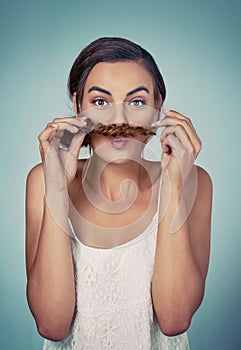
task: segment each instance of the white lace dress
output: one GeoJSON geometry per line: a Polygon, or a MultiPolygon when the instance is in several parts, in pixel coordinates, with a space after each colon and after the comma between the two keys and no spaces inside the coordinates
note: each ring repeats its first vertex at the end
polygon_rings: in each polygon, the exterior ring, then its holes
{"type": "Polygon", "coordinates": [[[151,282],[153,271],[156,240],[158,218],[157,213],[148,227],[141,235],[122,245],[109,249],[102,249],[89,247],[80,242],[77,238],[72,239],[72,247],[75,270],[76,294],[77,298],[75,315],[69,335],[64,341],[56,342],[44,340],[43,350],[173,350],[185,350],[189,349],[187,333],[172,337],[167,337],[161,332],[153,311],[151,295],[151,282]]]}

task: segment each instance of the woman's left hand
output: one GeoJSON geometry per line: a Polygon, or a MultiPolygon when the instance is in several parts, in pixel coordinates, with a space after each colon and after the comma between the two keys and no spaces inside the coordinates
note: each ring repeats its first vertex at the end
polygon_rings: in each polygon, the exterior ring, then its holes
{"type": "Polygon", "coordinates": [[[201,149],[201,141],[196,132],[192,124],[190,119],[175,111],[171,110],[164,110],[165,117],[157,123],[159,127],[164,127],[160,139],[163,151],[162,153],[161,164],[163,175],[163,177],[166,177],[170,184],[182,186],[193,167],[195,160],[201,149]]]}

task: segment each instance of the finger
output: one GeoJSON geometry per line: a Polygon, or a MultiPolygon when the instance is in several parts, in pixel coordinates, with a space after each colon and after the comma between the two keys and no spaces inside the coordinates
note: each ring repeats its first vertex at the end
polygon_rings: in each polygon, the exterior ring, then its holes
{"type": "Polygon", "coordinates": [[[60,138],[59,139],[63,136],[64,132],[64,129],[61,129],[57,131],[57,132],[54,136],[54,138],[58,138],[56,139],[60,138]]]}
{"type": "Polygon", "coordinates": [[[201,141],[197,135],[195,130],[192,125],[190,125],[188,121],[180,118],[171,117],[167,117],[167,116],[160,122],[160,126],[165,127],[175,125],[181,125],[184,129],[188,136],[192,144],[196,154],[200,151],[201,147],[201,141]]]}
{"type": "MultiPolygon", "coordinates": [[[[66,130],[73,134],[74,134],[80,131],[81,133],[85,133],[87,124],[85,121],[81,120],[82,121],[74,120],[70,122],[72,123],[66,122],[58,122],[59,128],[59,130],[66,130]]],[[[90,130],[87,127],[88,131],[90,130]]]]}
{"type": "Polygon", "coordinates": [[[41,146],[40,149],[41,157],[45,159],[47,154],[50,150],[58,151],[60,140],[63,135],[65,127],[73,132],[71,133],[79,131],[78,130],[74,125],[71,129],[71,125],[64,126],[59,123],[48,123],[46,127],[43,131],[39,136],[38,138],[41,146]],[[74,127],[77,130],[73,130],[74,127]]]}
{"type": "Polygon", "coordinates": [[[49,147],[49,143],[51,139],[55,136],[58,131],[58,125],[51,123],[49,123],[45,129],[39,134],[38,139],[41,144],[44,150],[47,147],[49,147]]]}
{"type": "Polygon", "coordinates": [[[56,125],[58,126],[58,130],[65,130],[65,129],[71,132],[72,133],[78,132],[79,130],[80,129],[76,126],[71,124],[71,123],[64,121],[57,121],[59,122],[50,123],[51,126],[51,124],[56,125]]]}
{"type": "Polygon", "coordinates": [[[50,134],[55,132],[58,131],[59,127],[57,124],[52,123],[48,123],[45,129],[40,133],[38,137],[39,141],[47,139],[50,134]]]}
{"type": "Polygon", "coordinates": [[[59,130],[67,130],[72,133],[73,133],[73,134],[78,132],[79,130],[80,129],[76,126],[69,123],[59,123],[60,127],[59,126],[59,130]]]}
{"type": "Polygon", "coordinates": [[[185,131],[185,129],[180,125],[174,125],[166,127],[163,131],[162,130],[161,136],[164,140],[166,136],[170,134],[174,134],[179,140],[189,151],[193,153],[194,152],[194,148],[191,142],[189,137],[185,131]]]}
{"type": "Polygon", "coordinates": [[[65,123],[67,123],[75,126],[79,128],[86,126],[86,118],[66,117],[68,118],[55,118],[53,121],[53,123],[62,124],[60,125],[65,125],[65,123]]]}
{"type": "Polygon", "coordinates": [[[189,118],[182,114],[174,110],[168,110],[164,109],[163,112],[164,115],[167,116],[168,116],[176,118],[183,120],[187,120],[190,124],[191,122],[190,118],[189,118]]]}
{"type": "Polygon", "coordinates": [[[84,139],[86,135],[85,133],[77,133],[73,138],[68,149],[68,152],[72,154],[74,157],[78,158],[80,150],[81,147],[84,139]]]}
{"type": "Polygon", "coordinates": [[[160,141],[161,141],[163,153],[165,153],[170,154],[171,152],[171,151],[170,147],[166,144],[165,144],[164,140],[161,139],[160,141]]]}
{"type": "Polygon", "coordinates": [[[42,161],[44,162],[45,158],[45,154],[42,146],[40,142],[39,147],[39,149],[42,161]]]}
{"type": "Polygon", "coordinates": [[[164,140],[163,138],[163,143],[164,145],[168,145],[171,149],[172,153],[174,151],[178,151],[177,152],[181,150],[183,151],[185,149],[183,145],[181,143],[179,139],[172,134],[170,134],[166,136],[164,140]]]}
{"type": "Polygon", "coordinates": [[[176,118],[177,119],[181,120],[187,123],[191,128],[193,132],[197,139],[201,142],[194,127],[190,118],[185,116],[182,114],[174,110],[164,110],[164,115],[176,118]]]}
{"type": "Polygon", "coordinates": [[[157,121],[152,123],[151,126],[152,127],[156,127],[157,128],[161,126],[160,124],[162,120],[163,119],[157,121]]]}
{"type": "Polygon", "coordinates": [[[84,139],[85,135],[84,133],[77,133],[73,138],[67,150],[62,148],[59,149],[59,151],[60,157],[66,173],[67,178],[71,178],[71,175],[69,174],[69,170],[71,167],[71,163],[73,167],[73,160],[75,165],[77,161],[79,156],[79,152],[84,139]]]}
{"type": "Polygon", "coordinates": [[[79,130],[77,127],[67,123],[59,123],[57,124],[53,123],[49,123],[42,133],[40,134],[38,138],[39,140],[42,144],[45,150],[49,147],[50,143],[54,146],[58,145],[65,129],[74,134],[78,132],[79,130]]]}

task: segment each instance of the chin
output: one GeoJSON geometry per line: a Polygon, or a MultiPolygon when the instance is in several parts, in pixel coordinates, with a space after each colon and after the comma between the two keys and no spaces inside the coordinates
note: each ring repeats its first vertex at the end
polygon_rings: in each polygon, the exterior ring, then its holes
{"type": "Polygon", "coordinates": [[[135,159],[126,158],[122,157],[124,158],[113,159],[115,160],[109,160],[108,163],[114,165],[122,165],[127,164],[134,161],[138,161],[135,159]]]}
{"type": "Polygon", "coordinates": [[[98,150],[99,151],[94,151],[94,155],[100,160],[104,161],[104,163],[109,164],[111,163],[112,164],[120,165],[129,163],[135,161],[135,162],[139,162],[141,158],[141,153],[138,153],[138,155],[135,151],[134,155],[132,152],[115,152],[111,151],[105,152],[101,152],[98,150]]]}

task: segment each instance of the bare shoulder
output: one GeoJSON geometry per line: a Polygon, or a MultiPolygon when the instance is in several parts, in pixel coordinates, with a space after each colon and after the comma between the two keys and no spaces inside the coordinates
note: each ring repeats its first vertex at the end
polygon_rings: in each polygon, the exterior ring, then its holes
{"type": "Polygon", "coordinates": [[[39,163],[37,164],[31,168],[27,175],[26,183],[27,191],[29,187],[30,189],[31,187],[31,191],[40,191],[42,192],[44,188],[44,173],[43,164],[41,163],[39,163]]]}
{"type": "Polygon", "coordinates": [[[208,183],[212,184],[212,180],[210,174],[205,169],[198,165],[195,165],[195,166],[197,169],[198,174],[201,180],[202,179],[204,181],[208,182],[206,183],[210,182],[208,183]]]}
{"type": "MultiPolygon", "coordinates": [[[[43,163],[38,163],[30,169],[27,175],[26,183],[27,187],[32,187],[40,190],[44,188],[44,168],[43,163]]],[[[86,163],[86,159],[81,159],[79,160],[78,161],[78,165],[77,172],[75,177],[75,181],[79,181],[82,177],[83,170],[86,163]]]]}
{"type": "Polygon", "coordinates": [[[32,181],[34,181],[38,179],[43,179],[43,164],[41,163],[39,163],[37,164],[30,169],[27,175],[27,182],[32,181]]]}
{"type": "Polygon", "coordinates": [[[198,191],[202,192],[203,191],[207,194],[211,194],[213,190],[213,185],[211,177],[209,173],[203,168],[197,165],[195,165],[196,169],[197,169],[198,181],[198,191]]]}
{"type": "Polygon", "coordinates": [[[201,216],[205,213],[210,212],[212,203],[213,186],[211,177],[207,171],[203,168],[197,165],[194,165],[196,172],[190,172],[190,182],[188,179],[188,184],[187,199],[189,195],[190,196],[189,200],[191,204],[190,198],[194,198],[194,201],[191,213],[195,213],[201,216]],[[195,193],[193,192],[195,189],[195,193]],[[190,195],[191,192],[191,197],[190,195]]]}
{"type": "Polygon", "coordinates": [[[26,199],[27,209],[30,210],[32,205],[38,206],[43,203],[38,200],[44,198],[45,190],[44,172],[44,168],[42,163],[37,164],[31,168],[27,176],[26,183],[26,199]]]}
{"type": "Polygon", "coordinates": [[[39,210],[41,207],[41,211],[42,213],[43,201],[45,193],[44,176],[44,172],[43,165],[44,164],[40,163],[31,168],[27,176],[26,183],[26,213],[28,217],[29,215],[29,219],[33,220],[34,216],[36,219],[36,210],[39,210]]]}

